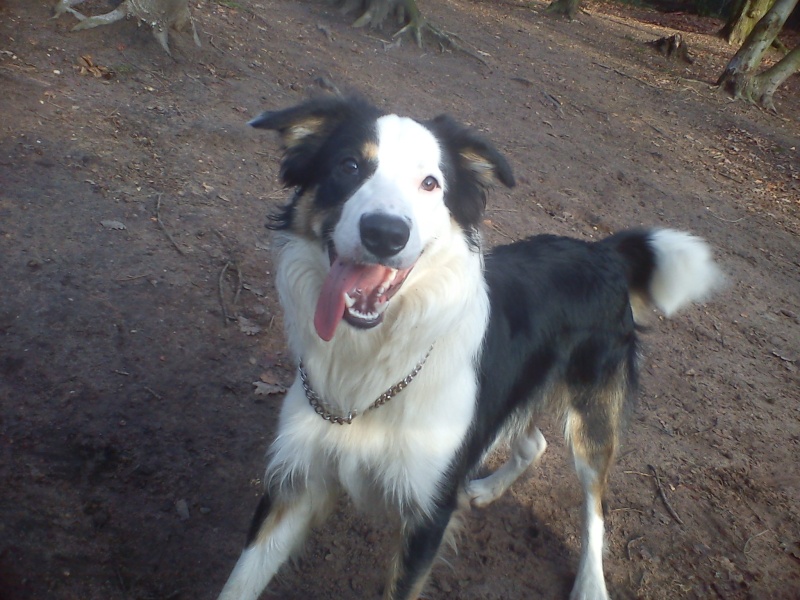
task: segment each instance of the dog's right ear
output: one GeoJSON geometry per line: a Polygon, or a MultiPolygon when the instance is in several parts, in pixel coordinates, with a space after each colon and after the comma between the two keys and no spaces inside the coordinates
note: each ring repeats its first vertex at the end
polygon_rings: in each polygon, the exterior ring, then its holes
{"type": "Polygon", "coordinates": [[[351,119],[371,113],[380,114],[379,110],[360,99],[335,96],[329,96],[310,100],[297,106],[279,111],[266,111],[247,123],[252,127],[277,131],[282,140],[284,153],[281,165],[281,178],[286,186],[305,186],[313,183],[319,171],[313,167],[319,152],[335,130],[351,119]]]}

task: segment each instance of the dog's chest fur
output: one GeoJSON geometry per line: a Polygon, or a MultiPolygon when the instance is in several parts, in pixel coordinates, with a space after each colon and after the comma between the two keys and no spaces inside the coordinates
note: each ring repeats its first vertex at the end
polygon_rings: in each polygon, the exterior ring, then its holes
{"type": "Polygon", "coordinates": [[[313,411],[299,377],[286,396],[279,427],[280,435],[272,451],[270,472],[283,471],[281,477],[289,481],[298,477],[324,486],[340,484],[357,504],[372,505],[379,494],[382,501],[405,510],[426,512],[436,498],[441,480],[462,444],[474,416],[477,382],[476,363],[487,322],[489,307],[480,253],[467,244],[457,225],[452,226],[451,238],[432,245],[404,286],[404,294],[394,300],[381,327],[366,332],[342,326],[330,342],[321,341],[307,315],[312,314],[327,267],[313,241],[289,234],[280,244],[277,283],[292,351],[304,364],[311,388],[339,414],[358,412],[351,424],[334,425],[313,411]],[[367,409],[384,391],[407,376],[429,351],[428,359],[409,386],[379,408],[367,409]],[[424,261],[435,261],[436,270],[425,269],[424,261]]]}

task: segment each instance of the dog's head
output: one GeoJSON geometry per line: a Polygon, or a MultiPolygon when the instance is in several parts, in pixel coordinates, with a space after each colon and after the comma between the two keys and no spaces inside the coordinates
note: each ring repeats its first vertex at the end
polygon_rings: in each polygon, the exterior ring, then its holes
{"type": "Polygon", "coordinates": [[[508,162],[489,144],[467,128],[442,115],[426,123],[383,112],[360,99],[329,97],[310,101],[287,110],[264,113],[250,121],[250,126],[278,131],[285,147],[280,176],[286,185],[298,188],[293,200],[276,218],[276,226],[319,243],[320,251],[327,253],[331,267],[321,288],[314,321],[318,336],[329,341],[342,318],[353,327],[368,329],[379,324],[390,299],[398,292],[423,252],[456,224],[467,238],[477,243],[477,232],[485,207],[485,189],[497,180],[510,188],[515,182],[508,162]]]}

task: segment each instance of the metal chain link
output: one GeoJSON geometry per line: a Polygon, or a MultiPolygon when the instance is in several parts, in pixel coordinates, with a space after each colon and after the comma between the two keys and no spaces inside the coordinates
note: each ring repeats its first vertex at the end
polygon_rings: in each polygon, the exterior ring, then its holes
{"type": "MultiPolygon", "coordinates": [[[[327,404],[317,392],[312,389],[301,358],[298,366],[303,388],[309,403],[316,413],[329,422],[341,425],[350,424],[360,413],[356,410],[349,411],[345,416],[335,414],[328,409],[327,404]]],[[[383,405],[403,391],[415,378],[423,368],[433,348],[432,344],[427,353],[422,359],[406,377],[386,390],[371,404],[366,408],[364,412],[378,408],[383,405]]]]}

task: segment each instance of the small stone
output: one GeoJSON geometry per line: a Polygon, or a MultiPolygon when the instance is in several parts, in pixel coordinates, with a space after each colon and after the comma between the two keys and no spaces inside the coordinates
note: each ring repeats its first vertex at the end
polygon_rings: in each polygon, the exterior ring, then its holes
{"type": "Polygon", "coordinates": [[[175,502],[175,507],[179,516],[183,520],[187,520],[190,518],[190,514],[188,504],[185,499],[181,499],[175,502]]]}

